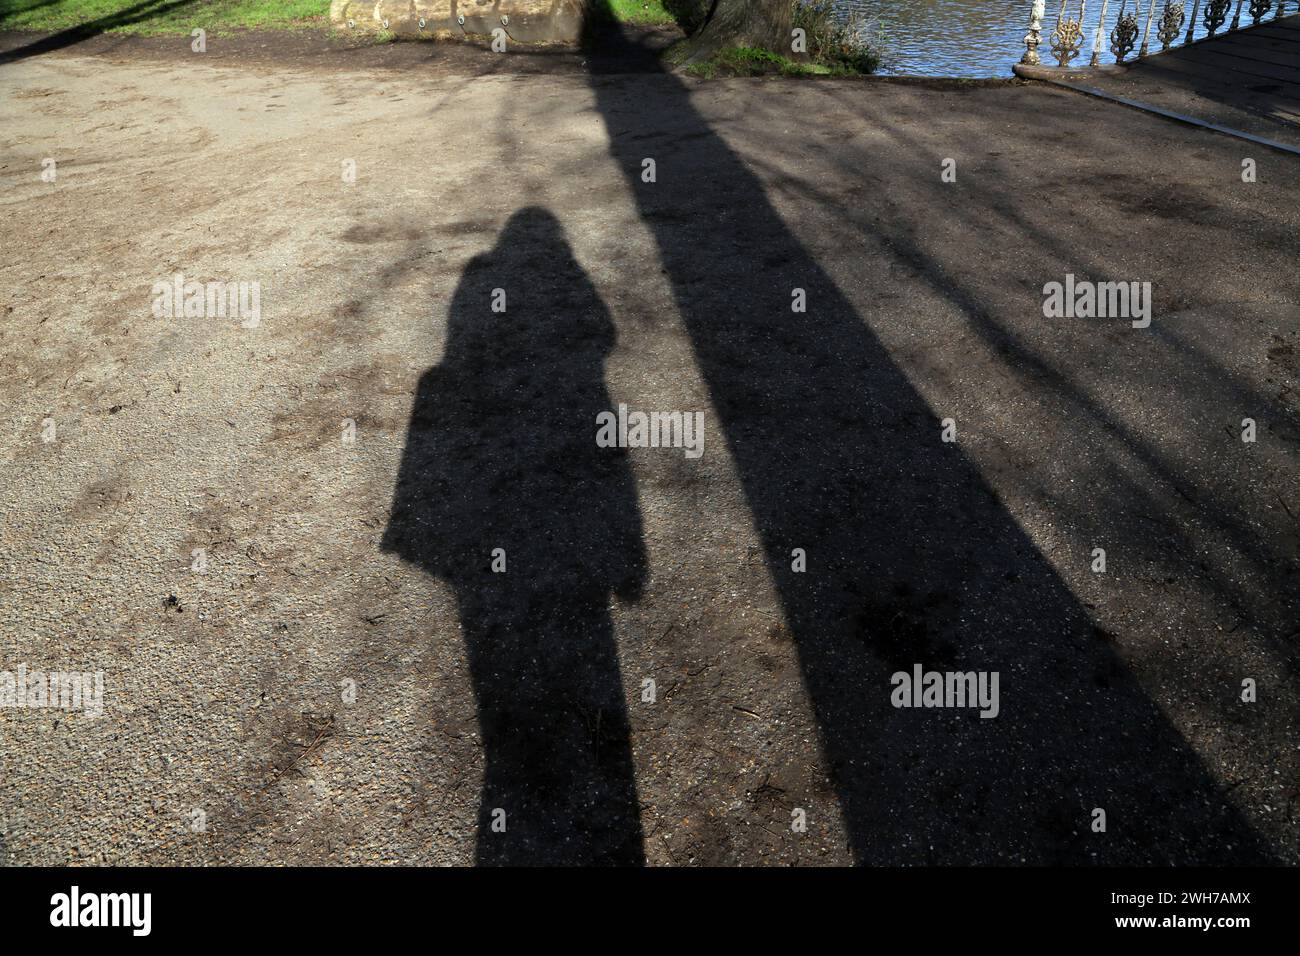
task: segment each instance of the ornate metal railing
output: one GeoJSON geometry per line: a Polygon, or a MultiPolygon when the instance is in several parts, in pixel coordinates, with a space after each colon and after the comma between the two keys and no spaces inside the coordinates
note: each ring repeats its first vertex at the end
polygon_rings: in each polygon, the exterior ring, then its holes
{"type": "MultiPolygon", "coordinates": [[[[1288,0],[1204,0],[1191,0],[1190,21],[1187,12],[1187,0],[1146,0],[1146,9],[1138,0],[1121,0],[1111,28],[1107,33],[1109,0],[1100,0],[1100,14],[1093,33],[1089,67],[1100,66],[1105,45],[1116,62],[1122,64],[1137,50],[1137,59],[1175,46],[1192,43],[1199,22],[1203,28],[1201,39],[1214,36],[1233,15],[1225,33],[1241,28],[1243,7],[1251,21],[1247,26],[1261,23],[1272,11],[1274,19],[1280,19],[1288,0]],[[1153,40],[1159,43],[1159,50],[1154,49],[1153,40]]],[[[1082,55],[1088,40],[1085,18],[1087,0],[1078,0],[1078,15],[1070,16],[1066,6],[1073,0],[1061,0],[1055,27],[1047,37],[1049,54],[1059,69],[1069,69],[1076,58],[1082,55]]],[[[1029,29],[1024,39],[1026,50],[1019,63],[1028,66],[1039,66],[1045,8],[1045,0],[1032,0],[1029,29]]],[[[1299,8],[1300,0],[1291,0],[1299,8]]]]}

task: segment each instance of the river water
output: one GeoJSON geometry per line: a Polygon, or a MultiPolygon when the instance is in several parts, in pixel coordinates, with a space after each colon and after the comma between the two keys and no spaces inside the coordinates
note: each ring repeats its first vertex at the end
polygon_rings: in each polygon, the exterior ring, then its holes
{"type": "MultiPolygon", "coordinates": [[[[853,13],[866,24],[885,55],[881,73],[912,75],[966,77],[1010,77],[1011,67],[1023,54],[1031,6],[1030,0],[834,0],[837,11],[853,13]]],[[[1085,12],[1085,45],[1071,66],[1087,66],[1102,0],[1088,0],[1085,12]]],[[[1044,65],[1056,65],[1050,54],[1049,35],[1056,25],[1060,0],[1047,0],[1039,52],[1044,65]]],[[[1151,32],[1150,49],[1160,50],[1156,32],[1164,1],[1158,0],[1151,32]]],[[[1121,0],[1109,0],[1106,29],[1112,31],[1121,0]]],[[[1108,35],[1103,38],[1101,63],[1113,63],[1108,35]]],[[[1146,0],[1141,0],[1138,46],[1146,23],[1146,0]]],[[[1198,15],[1196,38],[1205,34],[1202,0],[1202,13],[1198,15]]],[[[1070,16],[1077,16],[1079,0],[1067,0],[1070,16]]],[[[1243,7],[1242,22],[1246,26],[1251,20],[1243,7]]],[[[1190,18],[1192,3],[1188,0],[1185,9],[1190,18]]],[[[1178,44],[1188,24],[1184,23],[1178,44]]]]}

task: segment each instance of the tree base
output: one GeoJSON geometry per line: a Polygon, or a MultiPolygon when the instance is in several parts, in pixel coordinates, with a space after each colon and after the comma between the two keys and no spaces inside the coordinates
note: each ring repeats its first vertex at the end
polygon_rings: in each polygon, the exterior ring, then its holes
{"type": "Polygon", "coordinates": [[[680,68],[707,61],[724,49],[735,47],[759,48],[790,58],[792,51],[792,10],[789,0],[718,0],[710,16],[700,30],[674,49],[672,59],[680,68]]]}

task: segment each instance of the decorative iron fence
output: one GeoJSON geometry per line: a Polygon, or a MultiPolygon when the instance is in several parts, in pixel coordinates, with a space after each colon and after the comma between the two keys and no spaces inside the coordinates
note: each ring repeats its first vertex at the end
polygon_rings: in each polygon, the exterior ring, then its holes
{"type": "MultiPolygon", "coordinates": [[[[1243,7],[1252,25],[1263,22],[1271,11],[1274,19],[1282,18],[1287,0],[1204,0],[1193,0],[1189,20],[1186,0],[1148,0],[1144,11],[1140,0],[1121,0],[1110,31],[1106,30],[1110,0],[1101,0],[1100,16],[1093,32],[1089,67],[1099,66],[1106,45],[1116,62],[1122,64],[1137,50],[1137,58],[1192,43],[1199,21],[1205,32],[1201,39],[1214,36],[1233,15],[1225,33],[1242,27],[1243,7]]],[[[1047,37],[1048,54],[1060,69],[1078,68],[1082,63],[1074,64],[1075,59],[1082,56],[1089,38],[1084,26],[1087,0],[1078,0],[1077,15],[1069,15],[1067,7],[1073,0],[1061,0],[1055,27],[1047,37]]],[[[1026,50],[1020,62],[1028,66],[1040,66],[1045,0],[1032,0],[1029,29],[1024,39],[1026,50]]],[[[1300,0],[1293,0],[1299,8],[1300,0]]]]}

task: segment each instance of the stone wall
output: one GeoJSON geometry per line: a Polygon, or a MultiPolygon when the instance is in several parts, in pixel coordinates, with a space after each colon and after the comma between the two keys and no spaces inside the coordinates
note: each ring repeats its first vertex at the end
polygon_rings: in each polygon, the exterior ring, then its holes
{"type": "Polygon", "coordinates": [[[376,32],[385,30],[405,34],[459,33],[489,35],[497,28],[504,29],[509,39],[516,42],[575,41],[581,33],[585,0],[368,0],[333,0],[330,15],[336,29],[376,32]]]}

